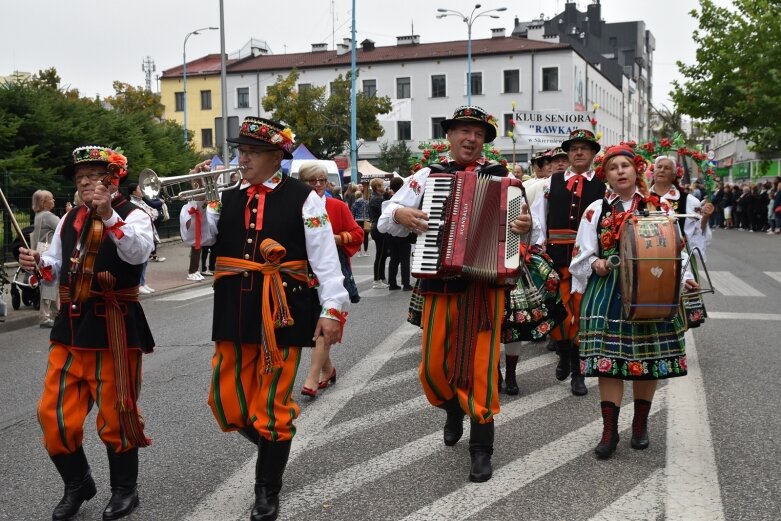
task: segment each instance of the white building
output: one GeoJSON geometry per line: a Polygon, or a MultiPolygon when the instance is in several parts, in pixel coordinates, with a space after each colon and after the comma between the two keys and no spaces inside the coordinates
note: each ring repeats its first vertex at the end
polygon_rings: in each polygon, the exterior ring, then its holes
{"type": "MultiPolygon", "coordinates": [[[[507,135],[514,102],[517,110],[554,111],[572,111],[598,103],[596,131],[603,133],[602,143],[613,144],[623,140],[637,139],[636,99],[631,96],[631,80],[626,80],[624,93],[569,45],[504,36],[504,29],[494,29],[492,39],[472,40],[472,102],[495,116],[501,125],[495,145],[509,160],[514,146],[507,135]]],[[[377,158],[380,142],[407,141],[411,149],[416,150],[419,142],[443,138],[438,122],[450,116],[456,107],[467,104],[466,75],[467,40],[421,44],[418,35],[398,37],[397,46],[375,47],[371,40],[365,40],[357,51],[358,89],[392,99],[394,111],[390,117],[381,117],[385,134],[376,142],[365,142],[358,152],[361,158],[377,158]]],[[[350,69],[349,38],[334,51],[326,50],[328,44],[313,44],[313,52],[281,55],[256,55],[237,61],[227,69],[229,116],[271,116],[262,110],[262,100],[268,87],[295,68],[300,72],[299,85],[328,86],[339,74],[346,75],[350,69]]],[[[531,147],[517,143],[516,160],[527,162],[531,147]]]]}

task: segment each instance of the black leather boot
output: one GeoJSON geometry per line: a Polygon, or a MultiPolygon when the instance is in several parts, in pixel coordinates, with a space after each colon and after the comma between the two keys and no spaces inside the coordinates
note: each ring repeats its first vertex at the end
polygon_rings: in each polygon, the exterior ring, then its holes
{"type": "Polygon", "coordinates": [[[501,365],[497,364],[498,383],[497,390],[497,391],[501,393],[503,389],[504,385],[504,381],[501,369],[501,365]]]}
{"type": "Polygon", "coordinates": [[[116,453],[111,447],[107,447],[112,495],[103,512],[103,521],[109,521],[123,518],[131,514],[139,506],[139,498],[137,490],[138,464],[138,449],[134,448],[121,453],[116,453]]]}
{"type": "Polygon", "coordinates": [[[465,415],[458,401],[457,397],[453,397],[442,404],[440,407],[446,411],[447,417],[443,432],[444,436],[444,442],[446,446],[453,446],[459,441],[463,434],[463,420],[465,415]]]}
{"type": "Polygon", "coordinates": [[[570,352],[570,342],[567,340],[557,342],[556,350],[559,360],[555,372],[556,379],[563,382],[570,374],[571,369],[570,364],[571,355],[570,352]]]}
{"type": "Polygon", "coordinates": [[[484,482],[489,480],[492,476],[492,472],[491,457],[493,452],[494,432],[494,422],[482,424],[472,421],[471,426],[469,446],[471,461],[469,480],[473,482],[484,482]]]}
{"type": "Polygon", "coordinates": [[[647,428],[648,416],[651,408],[652,402],[640,399],[634,399],[634,415],[632,425],[632,436],[630,444],[633,449],[640,450],[648,448],[649,444],[649,440],[647,428]]]}
{"type": "Polygon", "coordinates": [[[254,427],[254,426],[250,424],[241,429],[237,432],[243,437],[255,445],[259,445],[260,436],[258,432],[254,427]]]}
{"type": "Polygon", "coordinates": [[[517,356],[505,355],[506,367],[506,393],[509,395],[519,395],[519,389],[516,378],[516,370],[519,357],[517,356]]]}
{"type": "Polygon", "coordinates": [[[53,521],[60,521],[69,520],[76,516],[82,504],[96,495],[96,487],[85,455],[82,446],[76,452],[69,454],[50,456],[65,484],[63,497],[55,508],[52,515],[53,521]]]}
{"type": "Polygon", "coordinates": [[[282,484],[282,477],[285,470],[289,455],[292,441],[284,441],[274,442],[261,438],[259,444],[259,452],[256,467],[255,496],[255,503],[251,513],[250,521],[272,521],[277,519],[279,511],[279,494],[282,484]]]}
{"type": "Polygon", "coordinates": [[[618,426],[618,420],[620,411],[620,407],[616,406],[613,402],[603,401],[600,403],[603,421],[603,433],[600,441],[594,450],[595,454],[601,459],[605,459],[610,458],[615,451],[619,441],[618,426]]]}
{"type": "Polygon", "coordinates": [[[584,377],[581,372],[579,353],[578,345],[572,344],[570,349],[571,363],[571,390],[573,395],[578,396],[583,396],[587,394],[588,390],[585,384],[584,377]]]}

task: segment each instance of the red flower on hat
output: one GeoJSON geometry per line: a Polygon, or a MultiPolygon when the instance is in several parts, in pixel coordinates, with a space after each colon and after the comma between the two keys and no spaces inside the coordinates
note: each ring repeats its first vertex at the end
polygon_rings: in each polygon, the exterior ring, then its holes
{"type": "Polygon", "coordinates": [[[100,159],[100,150],[96,149],[92,149],[89,153],[89,157],[92,159],[100,159]]]}
{"type": "Polygon", "coordinates": [[[466,108],[463,113],[466,116],[471,116],[472,114],[472,110],[470,108],[466,108]]]}

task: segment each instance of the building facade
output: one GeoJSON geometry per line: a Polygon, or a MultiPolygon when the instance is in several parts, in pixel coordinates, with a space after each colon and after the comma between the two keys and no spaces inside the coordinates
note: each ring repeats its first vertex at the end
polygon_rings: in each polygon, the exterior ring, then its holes
{"type": "Polygon", "coordinates": [[[776,154],[773,158],[764,160],[765,165],[761,165],[762,159],[756,153],[750,150],[746,142],[727,132],[718,132],[711,137],[710,148],[713,152],[713,160],[716,164],[715,173],[726,181],[731,182],[774,178],[781,175],[781,154],[776,154]],[[762,171],[763,166],[768,168],[762,171]]]}
{"type": "MultiPolygon", "coordinates": [[[[511,161],[526,162],[535,149],[519,141],[515,145],[507,134],[512,128],[513,110],[558,112],[591,111],[596,102],[600,106],[594,115],[603,143],[612,144],[624,140],[640,140],[639,98],[631,92],[637,87],[631,78],[622,76],[619,86],[569,44],[504,35],[504,29],[493,29],[491,38],[472,40],[472,102],[497,117],[500,129],[494,145],[511,161]]],[[[451,115],[455,107],[467,104],[467,40],[421,44],[419,35],[399,37],[396,46],[377,47],[367,39],[357,48],[358,90],[377,96],[387,96],[393,103],[393,112],[379,117],[385,133],[376,142],[362,142],[358,151],[360,159],[378,158],[382,142],[406,141],[413,151],[422,142],[444,138],[439,122],[451,115]]],[[[232,61],[227,70],[228,115],[237,122],[248,116],[271,117],[262,109],[262,101],[269,86],[295,69],[299,72],[298,87],[325,86],[327,90],[334,79],[350,72],[349,39],[330,52],[325,44],[313,44],[312,52],[280,55],[257,53],[232,61]]],[[[188,129],[195,131],[196,147],[201,148],[198,130],[214,127],[213,119],[219,114],[219,71],[210,70],[208,64],[192,67],[188,63],[188,129]],[[202,89],[200,81],[214,81],[212,111],[197,123],[193,117],[198,111],[192,95],[202,89]],[[202,72],[191,75],[190,69],[202,72]]],[[[167,117],[182,121],[177,99],[181,99],[181,70],[180,66],[164,72],[161,92],[167,117]]]]}
{"type": "MultiPolygon", "coordinates": [[[[187,83],[186,105],[187,109],[187,130],[191,133],[193,145],[197,151],[206,152],[216,151],[221,146],[217,141],[215,120],[221,116],[221,93],[220,74],[221,62],[219,54],[211,54],[187,63],[186,79],[187,83]]],[[[165,108],[163,118],[173,120],[180,124],[184,124],[185,104],[183,73],[183,66],[179,65],[163,72],[160,78],[160,87],[161,101],[165,108]]]]}

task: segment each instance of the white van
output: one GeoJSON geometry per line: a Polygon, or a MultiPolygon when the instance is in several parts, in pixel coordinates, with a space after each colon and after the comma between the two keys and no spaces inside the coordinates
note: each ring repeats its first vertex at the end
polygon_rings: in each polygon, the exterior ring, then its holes
{"type": "Polygon", "coordinates": [[[342,188],[341,175],[336,164],[333,160],[313,160],[309,159],[305,160],[299,160],[295,159],[291,161],[289,175],[294,178],[298,179],[299,170],[303,164],[311,162],[318,163],[326,169],[329,182],[333,182],[335,186],[342,188]]]}

